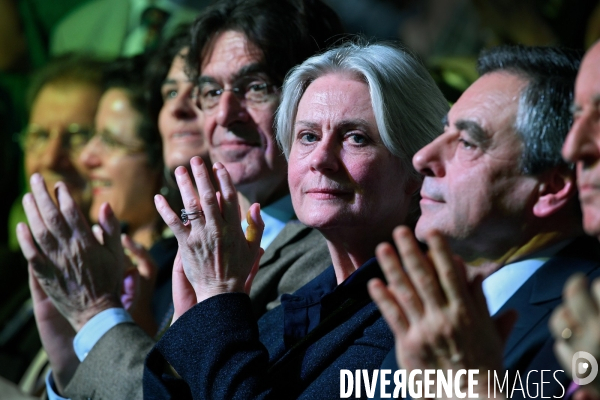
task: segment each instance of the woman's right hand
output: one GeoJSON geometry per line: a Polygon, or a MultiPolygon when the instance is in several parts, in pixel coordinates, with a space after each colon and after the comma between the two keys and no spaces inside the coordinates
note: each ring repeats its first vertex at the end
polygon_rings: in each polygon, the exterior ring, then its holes
{"type": "MultiPolygon", "coordinates": [[[[222,293],[246,292],[247,282],[255,268],[260,257],[260,242],[264,226],[261,218],[259,204],[251,205],[247,218],[249,225],[246,234],[242,232],[237,194],[228,173],[221,163],[214,164],[214,171],[220,190],[217,194],[211,183],[208,170],[200,157],[193,157],[190,162],[196,186],[194,189],[190,176],[184,167],[176,168],[175,175],[184,205],[188,213],[202,211],[202,213],[192,215],[188,224],[183,224],[179,217],[170,207],[161,195],[155,197],[156,208],[165,222],[172,230],[178,241],[181,267],[199,302],[222,293]]],[[[173,300],[175,304],[190,304],[184,300],[178,301],[173,300]]]]}

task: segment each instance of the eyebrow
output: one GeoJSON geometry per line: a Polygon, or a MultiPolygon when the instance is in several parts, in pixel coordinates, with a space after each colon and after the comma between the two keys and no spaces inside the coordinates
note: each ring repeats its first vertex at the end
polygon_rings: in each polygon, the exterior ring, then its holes
{"type": "MultiPolygon", "coordinates": [[[[359,118],[357,119],[353,119],[343,120],[336,124],[336,129],[345,129],[359,127],[367,130],[371,128],[371,124],[370,124],[364,119],[359,118]]],[[[298,125],[312,129],[319,130],[321,125],[316,122],[303,120],[299,120],[295,122],[295,126],[299,126],[298,125]]]]}
{"type": "Polygon", "coordinates": [[[190,82],[190,80],[189,79],[183,80],[175,79],[171,78],[167,78],[162,82],[161,86],[168,85],[177,84],[183,81],[184,82],[190,82]]]}
{"type": "MultiPolygon", "coordinates": [[[[582,106],[574,102],[569,106],[569,111],[573,114],[576,112],[580,111],[584,108],[582,106]]],[[[600,93],[597,93],[591,97],[591,103],[593,103],[593,107],[597,107],[600,103],[600,93]]]]}
{"type": "MultiPolygon", "coordinates": [[[[246,76],[254,74],[264,74],[268,76],[266,66],[262,63],[252,63],[242,67],[235,73],[231,77],[231,81],[235,82],[236,81],[246,76]]],[[[203,75],[198,78],[198,84],[207,83],[216,83],[217,81],[214,77],[203,75]]]]}

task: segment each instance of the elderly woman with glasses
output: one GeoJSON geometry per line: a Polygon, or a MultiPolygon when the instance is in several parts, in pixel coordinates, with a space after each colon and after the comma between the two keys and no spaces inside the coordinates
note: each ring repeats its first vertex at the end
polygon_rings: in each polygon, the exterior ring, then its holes
{"type": "MultiPolygon", "coordinates": [[[[393,337],[367,293],[367,280],[382,275],[373,253],[377,244],[391,239],[393,228],[413,219],[420,179],[411,166],[412,155],[441,132],[441,120],[449,107],[423,66],[405,51],[388,44],[348,44],[311,58],[290,72],[284,84],[277,119],[277,139],[289,163],[288,178],[294,209],[301,222],[319,230],[326,238],[333,265],[297,292],[283,297],[281,306],[268,312],[257,322],[253,319],[248,292],[261,252],[259,245],[263,228],[258,205],[252,205],[246,216],[249,226],[245,234],[241,231],[237,197],[228,172],[219,162],[213,168],[219,191],[212,188],[208,169],[199,157],[191,160],[192,178],[182,166],[175,171],[186,211],[193,216],[188,223],[183,224],[161,196],[156,197],[157,210],[178,238],[180,256],[173,267],[181,270],[179,287],[186,288],[174,294],[176,320],[147,358],[143,389],[147,398],[337,398],[340,394],[340,369],[372,371],[377,368],[393,344],[393,337]],[[184,381],[164,375],[167,362],[184,381]]],[[[261,99],[246,96],[245,100],[260,103],[261,99]]]]}

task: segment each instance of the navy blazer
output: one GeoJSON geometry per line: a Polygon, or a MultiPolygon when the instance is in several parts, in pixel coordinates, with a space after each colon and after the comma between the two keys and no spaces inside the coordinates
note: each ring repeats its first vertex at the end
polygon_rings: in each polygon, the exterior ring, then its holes
{"type": "MultiPolygon", "coordinates": [[[[330,313],[321,316],[319,324],[306,335],[291,342],[284,337],[284,307],[280,306],[266,313],[257,324],[253,317],[250,299],[244,294],[234,293],[218,295],[199,303],[178,319],[148,355],[144,375],[144,399],[298,399],[325,399],[340,398],[340,369],[366,369],[371,371],[379,367],[384,357],[393,346],[393,336],[375,305],[369,298],[365,279],[356,284],[335,299],[345,300],[330,313]],[[167,372],[166,363],[170,364],[183,379],[177,379],[167,372]]],[[[373,262],[376,272],[376,276],[382,276],[378,265],[373,262]]],[[[333,274],[331,267],[321,274],[333,274]]]]}
{"type": "MultiPolygon", "coordinates": [[[[560,251],[535,272],[500,309],[497,316],[510,309],[517,310],[518,318],[505,344],[504,351],[504,365],[509,373],[509,385],[511,390],[518,370],[525,390],[527,372],[535,370],[564,370],[557,361],[552,351],[553,340],[548,327],[548,322],[552,312],[562,301],[562,289],[568,277],[578,272],[587,275],[590,280],[600,276],[600,243],[594,238],[583,236],[577,238],[560,251]]],[[[544,396],[560,395],[563,389],[550,374],[543,378],[551,383],[544,385],[544,396]]],[[[397,370],[394,349],[386,357],[381,368],[397,370]]],[[[535,396],[536,384],[540,384],[540,374],[530,380],[529,385],[531,396],[535,396]]],[[[566,390],[569,381],[564,373],[558,373],[556,376],[566,390]]],[[[522,396],[528,398],[526,391],[515,390],[513,399],[522,396]]]]}

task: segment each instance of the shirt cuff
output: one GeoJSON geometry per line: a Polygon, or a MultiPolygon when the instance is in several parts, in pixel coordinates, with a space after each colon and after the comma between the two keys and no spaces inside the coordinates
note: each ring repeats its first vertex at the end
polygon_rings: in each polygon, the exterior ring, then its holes
{"type": "Polygon", "coordinates": [[[46,376],[46,382],[47,394],[48,400],[69,400],[57,394],[57,390],[53,378],[51,369],[46,376]]]}
{"type": "Polygon", "coordinates": [[[73,341],[74,351],[82,363],[93,347],[101,338],[104,334],[115,326],[122,323],[134,322],[129,313],[124,308],[111,308],[101,312],[89,320],[80,330],[76,335],[73,341]]]}

